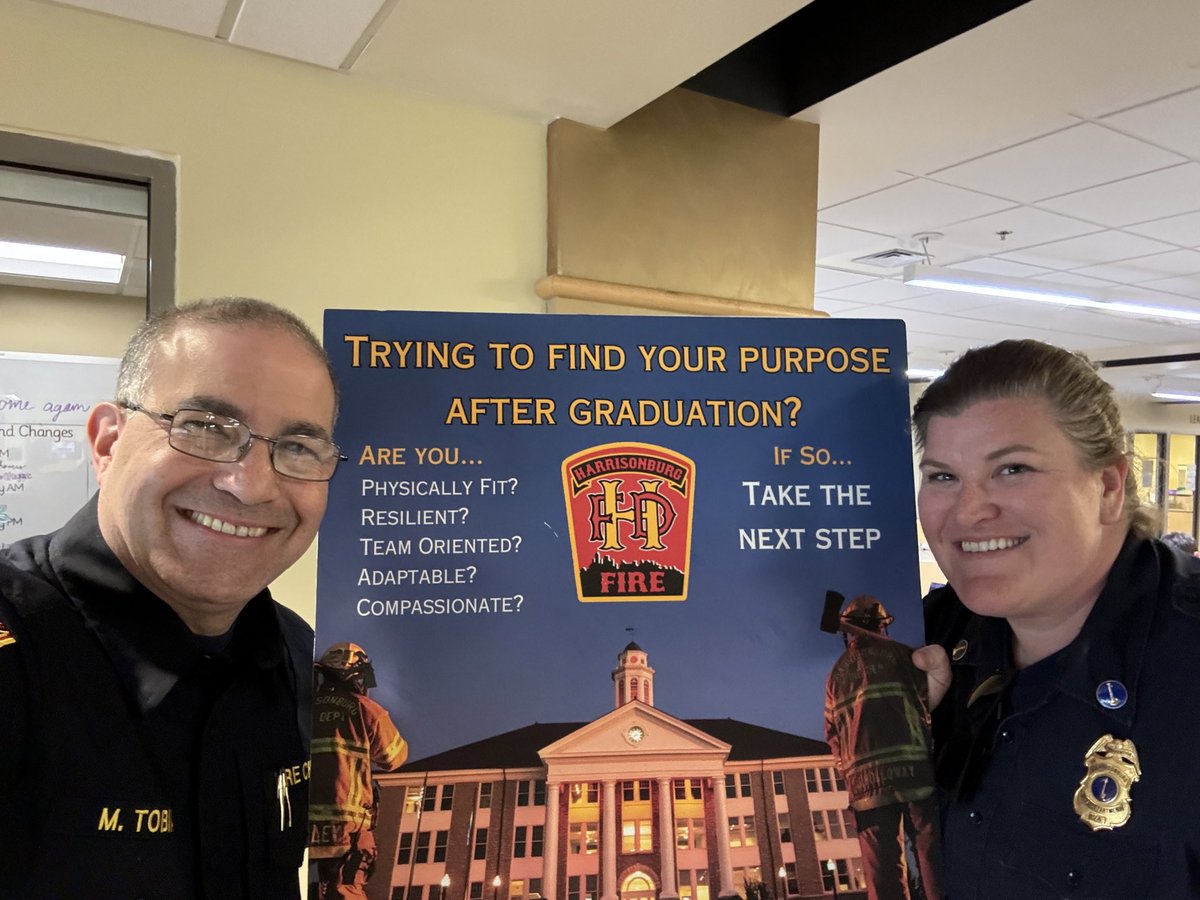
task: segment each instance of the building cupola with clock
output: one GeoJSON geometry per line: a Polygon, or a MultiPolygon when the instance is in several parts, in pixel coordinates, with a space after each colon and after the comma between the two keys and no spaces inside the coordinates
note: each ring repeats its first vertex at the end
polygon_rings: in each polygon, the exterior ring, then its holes
{"type": "Polygon", "coordinates": [[[637,644],[631,641],[618,656],[618,667],[611,672],[614,686],[615,707],[620,707],[634,700],[638,700],[649,706],[654,706],[654,696],[653,687],[654,669],[648,666],[647,653],[637,644]]]}

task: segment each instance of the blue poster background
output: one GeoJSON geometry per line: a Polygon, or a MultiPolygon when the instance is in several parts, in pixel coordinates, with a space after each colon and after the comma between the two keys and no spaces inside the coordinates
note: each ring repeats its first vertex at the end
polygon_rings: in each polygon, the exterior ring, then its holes
{"type": "Polygon", "coordinates": [[[374,662],[379,686],[371,694],[393,714],[416,759],[537,722],[583,722],[613,708],[610,671],[631,639],[645,649],[655,674],[655,706],[679,718],[731,718],[822,740],[823,683],[843,641],[818,629],[825,591],[875,595],[897,618],[891,636],[917,646],[921,629],[903,322],[861,320],[528,315],[328,310],[323,332],[341,387],[341,411],[335,437],[348,458],[333,481],[318,550],[317,653],[338,640],[360,643],[374,662]],[[616,441],[650,442],[684,454],[696,463],[689,595],[682,601],[581,603],[577,594],[561,472],[562,460],[582,449],[616,441]],[[577,399],[611,399],[768,401],[796,414],[779,427],[716,424],[667,426],[573,424],[568,407],[577,399]],[[482,404],[476,424],[446,423],[454,399],[539,398],[553,402],[554,424],[497,424],[496,404],[482,404]],[[617,370],[572,369],[567,355],[550,368],[549,345],[619,345],[625,365],[617,370]],[[684,348],[723,348],[725,371],[684,371],[684,348]],[[421,552],[451,538],[501,538],[488,553],[421,552]],[[488,611],[443,613],[429,600],[480,599],[488,611]],[[790,348],[804,372],[765,371],[780,348],[790,348]],[[852,372],[836,349],[866,348],[871,371],[852,372]],[[409,520],[441,517],[447,525],[380,525],[394,510],[409,520]],[[431,345],[457,349],[457,365],[443,366],[424,352],[431,345]],[[376,491],[391,482],[425,494],[401,497],[376,491]],[[650,372],[638,348],[681,348],[651,353],[650,372]],[[752,358],[741,372],[742,347],[752,358]],[[373,586],[383,576],[402,583],[373,586]]]}

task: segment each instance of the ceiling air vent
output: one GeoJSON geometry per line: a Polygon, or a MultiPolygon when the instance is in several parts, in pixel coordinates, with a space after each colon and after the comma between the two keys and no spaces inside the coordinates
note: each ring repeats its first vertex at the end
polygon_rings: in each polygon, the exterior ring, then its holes
{"type": "Polygon", "coordinates": [[[852,259],[854,263],[882,268],[897,268],[912,263],[926,262],[926,254],[922,251],[916,251],[899,248],[892,248],[882,251],[852,259]]]}

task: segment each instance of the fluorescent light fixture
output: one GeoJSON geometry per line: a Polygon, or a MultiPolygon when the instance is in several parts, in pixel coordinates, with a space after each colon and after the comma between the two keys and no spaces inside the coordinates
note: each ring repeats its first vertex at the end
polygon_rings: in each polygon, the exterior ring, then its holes
{"type": "Polygon", "coordinates": [[[1170,401],[1183,402],[1200,403],[1200,394],[1159,391],[1154,391],[1151,395],[1153,398],[1170,401]]]}
{"type": "Polygon", "coordinates": [[[1085,308],[1104,312],[1192,322],[1200,322],[1200,309],[1158,306],[1127,300],[1110,299],[1107,293],[1021,278],[999,276],[921,264],[905,266],[903,280],[906,285],[1028,301],[1049,303],[1061,306],[1085,308]]]}
{"type": "Polygon", "coordinates": [[[0,274],[114,284],[119,283],[126,256],[120,254],[45,245],[0,241],[0,274]]]}
{"type": "Polygon", "coordinates": [[[910,368],[906,370],[906,377],[911,381],[923,381],[935,379],[943,374],[945,370],[940,368],[910,368]]]}

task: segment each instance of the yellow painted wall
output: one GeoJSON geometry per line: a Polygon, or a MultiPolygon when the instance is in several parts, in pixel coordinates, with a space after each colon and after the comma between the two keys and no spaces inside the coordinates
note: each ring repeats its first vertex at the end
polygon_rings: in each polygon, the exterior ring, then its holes
{"type": "Polygon", "coordinates": [[[0,284],[0,350],[26,352],[119,357],[130,334],[145,317],[146,301],[144,297],[128,297],[93,293],[40,289],[0,284]]]}
{"type": "MultiPolygon", "coordinates": [[[[319,332],[325,307],[541,311],[533,286],[545,267],[545,130],[541,124],[400,93],[326,70],[95,14],[24,0],[0,0],[0,129],[161,154],[179,165],[178,296],[182,299],[235,293],[261,297],[293,308],[319,332]]],[[[7,335],[28,328],[62,333],[62,352],[115,355],[108,338],[79,339],[87,325],[62,306],[51,322],[0,299],[7,335]]],[[[315,555],[311,552],[274,586],[279,597],[312,621],[315,595],[315,555]]]]}

